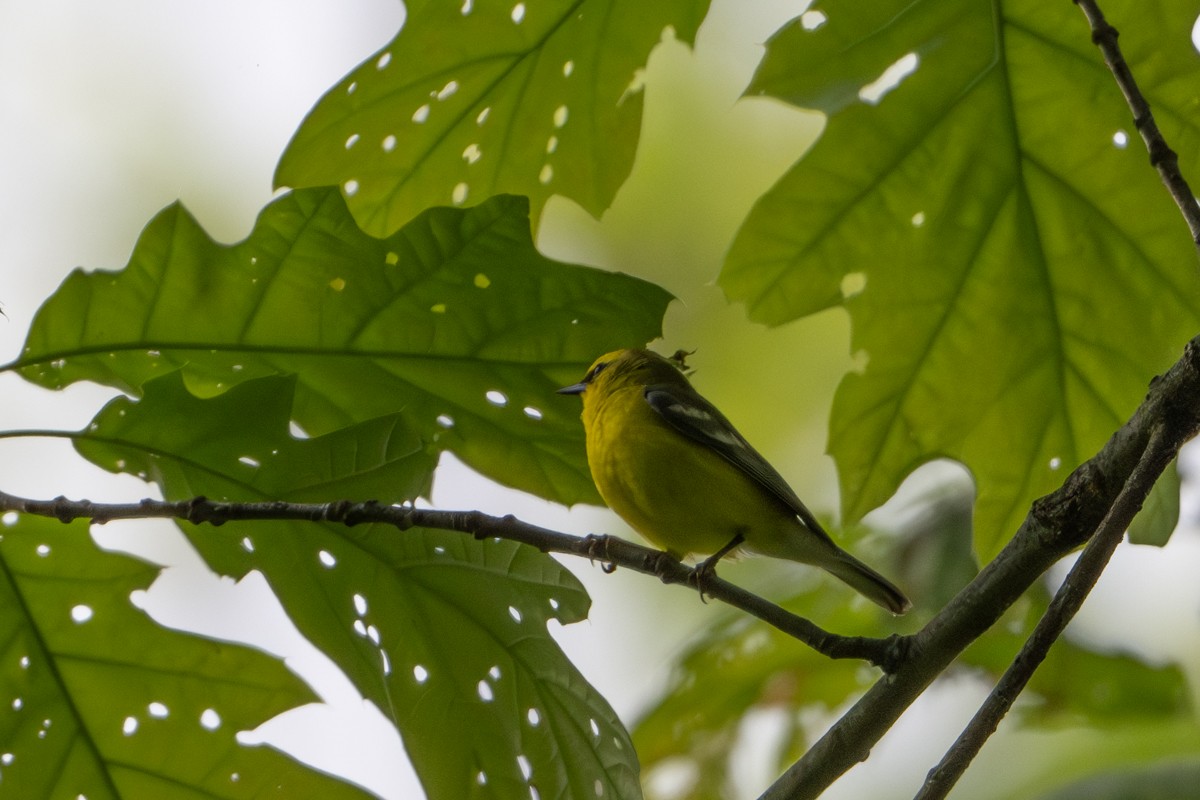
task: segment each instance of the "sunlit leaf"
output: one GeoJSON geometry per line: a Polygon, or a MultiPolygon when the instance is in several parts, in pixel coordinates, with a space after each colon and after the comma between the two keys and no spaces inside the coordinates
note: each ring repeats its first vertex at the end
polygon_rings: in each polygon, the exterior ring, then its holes
{"type": "MultiPolygon", "coordinates": [[[[577,580],[551,558],[523,545],[442,531],[284,522],[229,522],[217,528],[185,526],[185,532],[216,571],[240,577],[252,569],[262,571],[300,631],[338,663],[362,693],[396,723],[430,798],[530,798],[532,786],[540,796],[639,798],[637,756],[616,714],[565,658],[546,630],[549,619],[565,624],[584,619],[590,602],[577,580]]],[[[177,374],[147,382],[142,400],[115,399],[99,415],[78,447],[91,459],[108,468],[151,476],[169,498],[195,496],[248,500],[404,499],[421,490],[433,460],[393,414],[308,440],[294,440],[287,431],[293,379],[272,377],[246,382],[209,400],[191,396],[177,374]]]]}
{"type": "Polygon", "coordinates": [[[5,703],[0,722],[0,796],[18,798],[151,799],[173,797],[259,798],[265,796],[365,798],[363,791],[314,772],[270,749],[238,745],[236,732],[254,728],[276,714],[316,698],[280,661],[245,647],[198,638],[161,628],[130,602],[131,593],[148,588],[158,569],[128,557],[102,552],[92,542],[85,523],[64,524],[23,515],[5,527],[1,544],[0,613],[0,685],[5,703]]]}
{"type": "MultiPolygon", "coordinates": [[[[851,522],[882,503],[915,467],[938,456],[959,459],[977,478],[976,550],[986,561],[1024,518],[1031,500],[1059,485],[1068,471],[1094,452],[1140,401],[1153,374],[1173,361],[1200,324],[1200,285],[1191,238],[1146,158],[1124,102],[1074,5],[1033,2],[831,2],[820,5],[825,23],[805,15],[776,33],[750,90],[834,114],[818,144],[759,201],[736,239],[720,281],[730,297],[745,302],[753,319],[776,325],[841,303],[850,313],[863,369],[846,377],[835,398],[829,447],[838,464],[845,518],[851,522]],[[893,89],[875,82],[892,67],[893,89]]],[[[1114,0],[1104,10],[1121,31],[1120,42],[1185,170],[1200,173],[1200,68],[1189,34],[1197,12],[1193,2],[1170,0],[1150,4],[1114,0]]]]}
{"type": "Polygon", "coordinates": [[[641,124],[642,100],[639,72],[669,26],[675,38],[691,44],[709,0],[536,0],[532,2],[464,0],[408,5],[408,19],[397,37],[332,88],[306,118],[282,157],[274,179],[279,186],[341,185],[351,208],[364,229],[380,235],[390,234],[430,205],[472,203],[500,192],[530,196],[536,219],[550,194],[565,195],[599,217],[630,172],[641,124]]]}
{"type": "Polygon", "coordinates": [[[657,336],[669,294],[643,280],[545,259],[531,244],[526,200],[503,196],[471,209],[432,208],[391,238],[375,239],[358,230],[335,189],[297,191],[267,206],[249,239],[230,247],[215,243],[178,204],[163,211],[144,230],[127,268],[119,272],[73,272],[37,314],[19,365],[25,377],[54,388],[82,379],[110,384],[136,394],[149,378],[182,368],[192,390],[210,395],[255,376],[295,373],[299,383],[293,419],[309,434],[320,433],[396,412],[428,443],[449,451],[496,480],[564,502],[598,501],[585,461],[578,406],[553,392],[577,378],[596,355],[621,346],[640,345],[657,336]]]}

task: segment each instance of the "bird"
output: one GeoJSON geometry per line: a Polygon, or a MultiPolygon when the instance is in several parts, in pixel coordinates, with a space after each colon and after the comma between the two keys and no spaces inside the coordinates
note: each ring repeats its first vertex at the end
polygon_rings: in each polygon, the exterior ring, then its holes
{"type": "Polygon", "coordinates": [[[723,555],[745,551],[820,567],[893,614],[904,614],[912,603],[892,582],[838,546],[783,478],[711,402],[698,393],[677,364],[648,349],[622,349],[602,355],[593,363],[580,382],[558,389],[559,394],[581,396],[587,459],[595,485],[606,504],[642,536],[675,558],[713,554],[697,568],[710,573],[723,555]]]}

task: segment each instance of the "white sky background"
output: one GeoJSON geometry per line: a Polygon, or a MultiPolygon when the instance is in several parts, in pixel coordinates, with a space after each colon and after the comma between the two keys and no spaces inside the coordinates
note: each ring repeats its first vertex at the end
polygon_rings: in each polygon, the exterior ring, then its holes
{"type": "MultiPolygon", "coordinates": [[[[328,87],[393,36],[404,14],[397,0],[128,0],[20,3],[0,2],[0,291],[7,320],[0,319],[0,359],[16,357],[35,310],[73,267],[122,268],[141,229],[159,209],[180,198],[215,238],[229,243],[247,236],[258,212],[272,197],[270,180],[277,158],[307,110],[328,87]]],[[[265,726],[263,736],[289,740],[300,755],[327,768],[346,772],[387,798],[419,797],[397,736],[324,659],[273,617],[258,580],[235,584],[206,574],[170,526],[148,523],[101,530],[105,544],[116,542],[172,566],[150,592],[149,607],[172,622],[203,592],[212,632],[251,638],[283,654],[331,705],[302,710],[265,726]]],[[[588,586],[595,600],[590,621],[556,633],[573,660],[627,721],[663,679],[666,659],[706,613],[690,594],[625,573],[607,576],[583,562],[569,564],[588,586]],[[628,622],[645,615],[636,598],[654,597],[655,625],[628,622]]],[[[1121,637],[1156,653],[1200,663],[1200,645],[1170,630],[1180,609],[1200,610],[1200,587],[1184,579],[1200,561],[1200,546],[1193,535],[1179,537],[1168,552],[1127,548],[1088,605],[1081,628],[1103,638],[1107,621],[1124,616],[1121,637]]],[[[957,700],[978,701],[980,687],[961,680],[918,706],[871,759],[831,790],[829,798],[909,796],[969,712],[957,700]]],[[[714,94],[701,107],[703,125],[745,127],[746,102],[734,105],[760,51],[755,45],[796,11],[784,2],[715,2],[716,23],[705,26],[693,69],[714,94]],[[730,9],[759,8],[758,16],[730,9]]],[[[88,466],[64,441],[0,441],[0,487],[33,497],[69,496],[111,501],[142,498],[145,484],[88,466]]],[[[486,483],[454,465],[439,477],[435,505],[516,514],[535,523],[576,533],[617,529],[607,512],[589,508],[571,512],[541,501],[493,491],[486,483]]],[[[112,391],[85,385],[50,394],[5,374],[0,377],[0,427],[76,429],[84,426],[112,391]]],[[[590,258],[580,247],[604,247],[601,227],[579,244],[557,224],[579,214],[552,202],[541,239],[553,257],[619,266],[590,258]]],[[[712,171],[762,172],[744,193],[749,204],[798,153],[797,149],[767,162],[750,155],[710,160],[712,171]]],[[[796,126],[797,112],[774,109],[773,125],[796,126]]],[[[726,239],[748,206],[733,208],[726,239]]],[[[676,186],[673,194],[683,202],[696,191],[676,186]]],[[[678,174],[695,172],[684,151],[678,174]]],[[[648,126],[654,112],[652,92],[647,103],[648,126]]]]}

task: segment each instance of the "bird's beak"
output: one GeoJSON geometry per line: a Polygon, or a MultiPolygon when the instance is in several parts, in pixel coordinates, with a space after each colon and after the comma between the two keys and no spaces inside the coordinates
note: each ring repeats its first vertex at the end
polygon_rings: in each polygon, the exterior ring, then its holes
{"type": "Polygon", "coordinates": [[[558,394],[569,395],[577,395],[583,393],[587,387],[587,383],[581,382],[556,390],[558,394]]]}

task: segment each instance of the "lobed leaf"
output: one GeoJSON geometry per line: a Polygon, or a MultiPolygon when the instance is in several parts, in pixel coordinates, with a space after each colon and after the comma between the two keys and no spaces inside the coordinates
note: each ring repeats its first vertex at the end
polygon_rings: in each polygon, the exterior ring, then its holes
{"type": "Polygon", "coordinates": [[[628,276],[552,261],[535,251],[530,235],[526,200],[502,196],[470,209],[431,208],[397,234],[379,240],[358,230],[336,189],[302,190],[275,200],[262,213],[249,239],[232,246],[217,245],[178,204],[165,210],[147,225],[126,268],[118,273],[74,271],[38,312],[20,360],[11,366],[30,380],[56,388],[81,379],[109,384],[135,395],[150,378],[181,368],[192,391],[212,395],[253,377],[294,373],[299,381],[292,420],[313,436],[395,412],[433,448],[450,451],[490,478],[562,502],[599,502],[585,460],[577,406],[554,394],[555,389],[576,379],[597,354],[657,337],[669,295],[654,285],[628,276]]]}
{"type": "Polygon", "coordinates": [[[708,0],[662,0],[649,4],[631,0],[540,0],[529,2],[468,1],[409,4],[406,23],[395,38],[330,90],[308,115],[283,154],[274,177],[277,186],[341,185],[354,215],[364,229],[378,235],[391,234],[429,205],[472,201],[503,192],[530,196],[536,220],[552,192],[571,198],[597,217],[607,208],[631,169],[641,123],[642,101],[639,72],[668,26],[678,39],[691,43],[709,5],[708,0]]]}
{"type": "MultiPolygon", "coordinates": [[[[953,457],[971,468],[978,485],[975,550],[988,560],[1016,528],[1034,498],[1058,485],[1067,472],[1094,452],[1139,402],[1154,371],[1168,365],[1200,322],[1200,290],[1190,238],[1137,140],[1124,102],[1074,6],[1031,2],[834,2],[823,4],[824,25],[802,16],[775,34],[749,91],[834,113],[820,142],[759,201],[736,238],[719,282],[731,298],[745,302],[753,319],[776,325],[841,303],[853,320],[853,344],[866,366],[843,381],[835,398],[829,447],[838,464],[845,519],[852,522],[883,502],[913,468],[936,457],[953,457]]],[[[1121,44],[1186,172],[1200,172],[1200,113],[1197,55],[1189,39],[1195,4],[1172,0],[1146,5],[1125,0],[1105,5],[1106,14],[1121,30],[1121,44]]]]}
{"type": "Polygon", "coordinates": [[[240,746],[234,735],[315,697],[279,660],[242,646],[194,637],[158,626],[130,602],[131,593],[146,589],[158,568],[128,557],[100,551],[90,539],[86,523],[63,524],[47,519],[14,515],[6,520],[0,547],[0,684],[6,704],[0,718],[0,783],[5,797],[38,798],[75,797],[154,800],[165,797],[245,798],[318,796],[332,798],[365,798],[363,790],[314,772],[273,750],[240,746]]]}
{"type": "MultiPolygon", "coordinates": [[[[525,546],[442,531],[288,522],[233,522],[184,530],[215,571],[240,577],[253,568],[262,572],[299,629],[344,670],[359,690],[395,722],[430,798],[529,798],[532,787],[542,797],[639,797],[637,758],[625,730],[611,708],[566,659],[546,630],[550,619],[566,624],[585,618],[590,600],[577,580],[551,558],[525,546]]],[[[215,398],[192,397],[177,373],[148,382],[142,399],[117,398],[102,411],[79,444],[80,451],[99,465],[153,478],[167,497],[205,496],[241,500],[277,499],[301,502],[337,498],[394,502],[413,497],[427,481],[434,460],[393,414],[308,440],[296,440],[288,434],[289,405],[295,380],[276,376],[247,381],[215,398]]]]}

